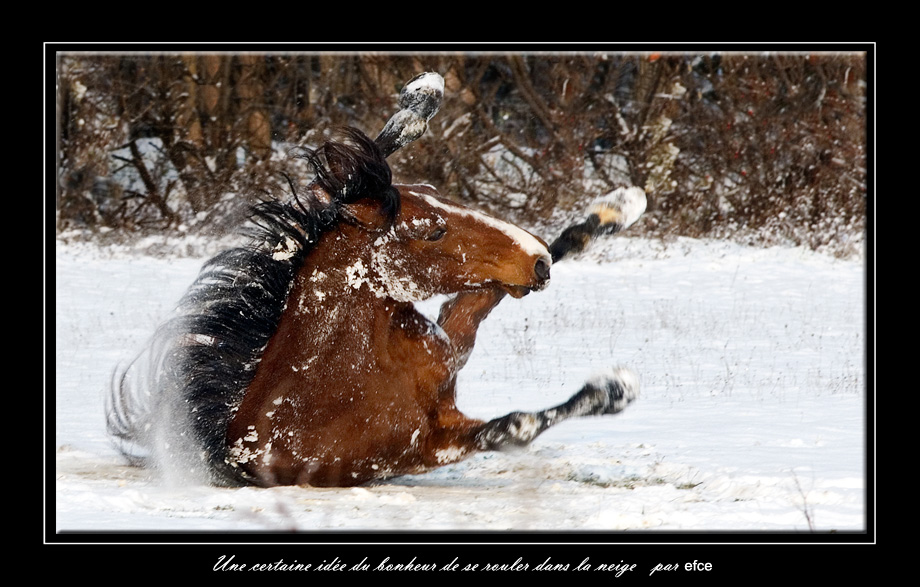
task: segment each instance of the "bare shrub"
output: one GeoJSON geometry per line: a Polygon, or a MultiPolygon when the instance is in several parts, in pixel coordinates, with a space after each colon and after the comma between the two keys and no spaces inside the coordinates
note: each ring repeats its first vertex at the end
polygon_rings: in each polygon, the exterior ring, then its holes
{"type": "Polygon", "coordinates": [[[298,162],[287,154],[293,147],[318,144],[333,128],[350,124],[374,135],[393,112],[401,85],[420,71],[438,71],[446,80],[445,102],[423,139],[390,159],[399,181],[432,183],[454,198],[550,233],[557,230],[595,196],[628,184],[645,188],[650,202],[645,219],[631,230],[665,238],[677,235],[736,239],[757,244],[790,243],[845,254],[860,242],[866,219],[866,53],[834,54],[628,54],[606,53],[526,54],[192,54],[60,55],[60,144],[58,218],[60,227],[113,228],[124,231],[218,226],[263,193],[287,188],[282,172],[300,172],[298,162]]]}

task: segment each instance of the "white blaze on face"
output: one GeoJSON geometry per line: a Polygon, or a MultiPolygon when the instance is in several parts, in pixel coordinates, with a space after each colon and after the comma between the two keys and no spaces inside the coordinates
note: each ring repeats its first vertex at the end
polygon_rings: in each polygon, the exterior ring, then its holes
{"type": "Polygon", "coordinates": [[[536,257],[544,256],[549,262],[549,253],[545,245],[528,232],[510,223],[502,221],[478,211],[451,205],[430,195],[413,191],[409,192],[422,198],[432,206],[452,213],[472,218],[504,233],[524,251],[536,257]]]}

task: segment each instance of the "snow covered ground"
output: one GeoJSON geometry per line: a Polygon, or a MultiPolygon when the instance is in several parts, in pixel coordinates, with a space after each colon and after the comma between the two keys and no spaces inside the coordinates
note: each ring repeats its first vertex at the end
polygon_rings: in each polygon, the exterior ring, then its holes
{"type": "Polygon", "coordinates": [[[54,410],[53,476],[45,485],[56,532],[159,531],[463,531],[492,530],[604,531],[857,532],[867,529],[867,495],[874,473],[867,470],[867,409],[874,406],[874,382],[866,380],[866,275],[863,261],[834,259],[801,249],[756,249],[723,242],[679,240],[666,246],[656,241],[620,236],[603,243],[588,256],[554,265],[551,287],[521,300],[505,300],[483,325],[475,351],[459,382],[461,410],[485,420],[511,411],[543,408],[566,400],[592,373],[617,365],[631,366],[641,376],[641,398],[622,414],[567,422],[545,433],[523,452],[481,455],[434,472],[354,489],[177,487],[164,485],[146,471],[125,466],[105,436],[102,400],[115,365],[133,357],[194,277],[204,257],[157,256],[57,242],[54,272],[54,380],[48,382],[48,410],[54,410]]]}

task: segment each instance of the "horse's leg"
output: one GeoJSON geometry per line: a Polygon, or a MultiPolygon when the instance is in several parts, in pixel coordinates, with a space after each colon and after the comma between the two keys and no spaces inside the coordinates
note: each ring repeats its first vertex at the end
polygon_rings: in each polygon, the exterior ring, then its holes
{"type": "Polygon", "coordinates": [[[476,446],[480,450],[500,450],[504,448],[525,446],[550,427],[569,418],[594,415],[615,414],[626,408],[628,404],[639,396],[639,384],[637,376],[631,370],[621,367],[606,375],[596,377],[586,383],[581,390],[564,403],[552,408],[536,412],[513,412],[485,423],[474,433],[476,446]]]}
{"type": "Polygon", "coordinates": [[[553,408],[536,412],[514,412],[487,422],[466,417],[457,409],[452,400],[456,378],[452,379],[438,414],[438,425],[433,429],[426,442],[429,466],[440,466],[461,460],[476,452],[492,451],[525,446],[550,427],[570,418],[595,415],[614,414],[620,412],[632,401],[638,397],[639,384],[636,375],[627,368],[618,368],[608,375],[596,377],[585,384],[581,390],[564,403],[553,408]]]}
{"type": "MultiPolygon", "coordinates": [[[[582,389],[567,401],[553,408],[536,412],[514,412],[487,422],[469,418],[457,410],[454,400],[455,396],[456,376],[440,390],[438,424],[429,439],[428,448],[432,464],[441,465],[461,459],[473,452],[499,450],[527,445],[548,428],[570,418],[594,415],[614,414],[621,411],[640,394],[638,377],[629,369],[617,368],[612,373],[589,380],[582,389]]],[[[438,322],[450,340],[455,352],[458,371],[465,363],[473,347],[479,325],[503,298],[505,293],[499,289],[460,293],[442,306],[438,322]]]]}
{"type": "Polygon", "coordinates": [[[446,334],[451,342],[457,361],[455,369],[459,370],[466,364],[474,345],[479,325],[506,295],[503,290],[482,290],[471,292],[462,292],[443,304],[441,308],[438,323],[446,334]]]}

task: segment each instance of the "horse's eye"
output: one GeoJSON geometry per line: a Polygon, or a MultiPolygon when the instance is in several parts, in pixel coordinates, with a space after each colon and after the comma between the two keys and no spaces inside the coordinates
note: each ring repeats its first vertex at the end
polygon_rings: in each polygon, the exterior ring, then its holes
{"type": "Polygon", "coordinates": [[[446,228],[442,227],[437,227],[427,238],[428,241],[437,241],[441,239],[447,233],[446,228]]]}

